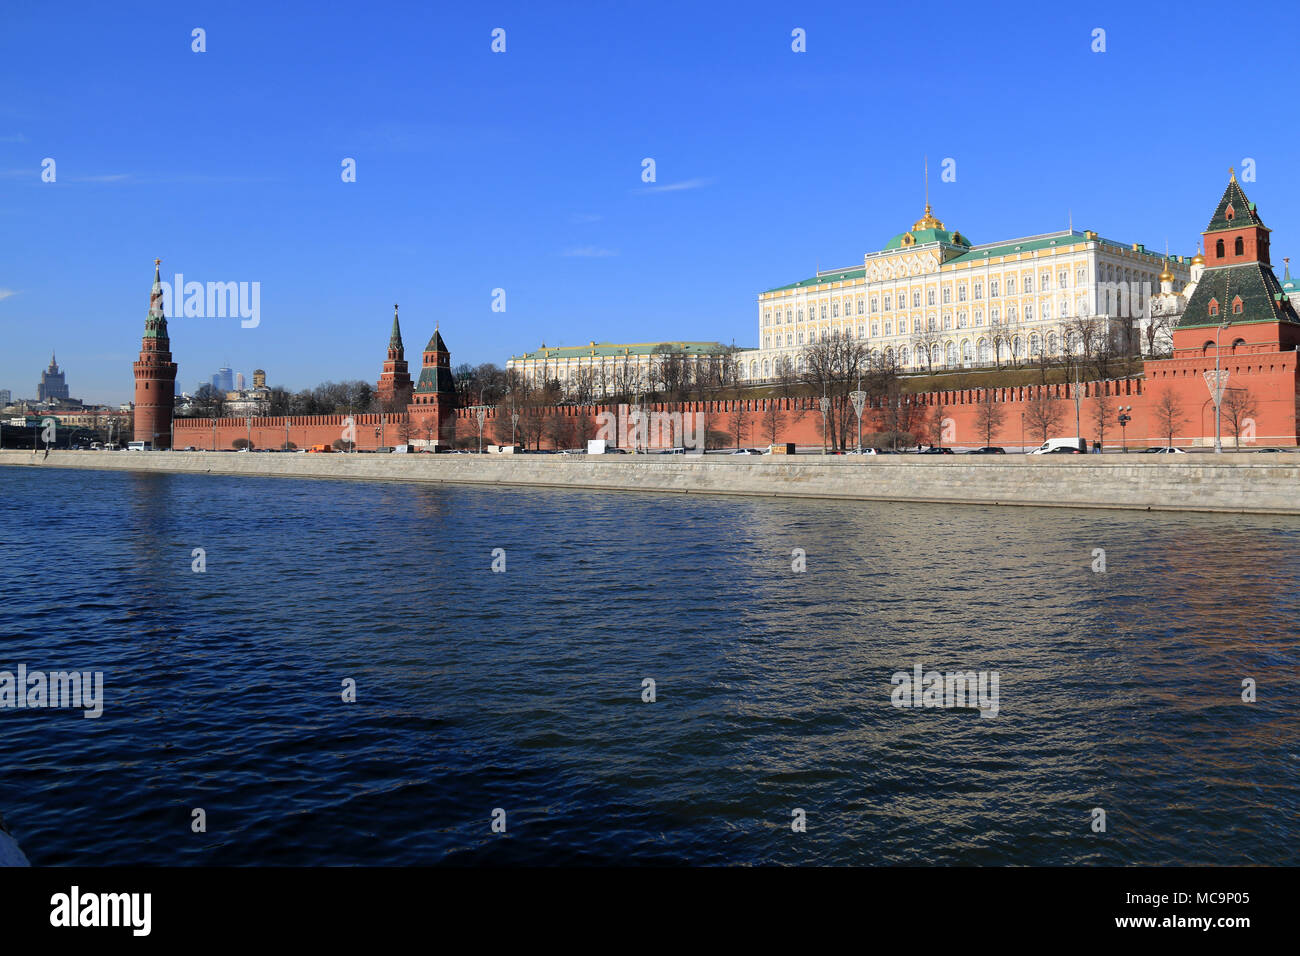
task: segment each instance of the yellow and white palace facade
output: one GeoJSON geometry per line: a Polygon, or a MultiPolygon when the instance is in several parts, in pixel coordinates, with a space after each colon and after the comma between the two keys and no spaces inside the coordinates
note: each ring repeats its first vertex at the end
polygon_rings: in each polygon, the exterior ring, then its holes
{"type": "Polygon", "coordinates": [[[1140,245],[1107,241],[1094,232],[1069,230],[974,246],[961,232],[947,230],[926,205],[924,216],[878,251],[865,254],[862,266],[818,271],[817,275],[763,292],[758,296],[759,348],[738,353],[743,379],[759,381],[775,378],[784,359],[798,372],[804,347],[837,331],[861,341],[877,356],[905,370],[973,368],[1078,353],[1081,331],[1088,317],[1100,320],[1093,328],[1126,324],[1139,344],[1150,318],[1149,299],[1172,287],[1183,288],[1193,274],[1189,258],[1161,256],[1140,245]]]}

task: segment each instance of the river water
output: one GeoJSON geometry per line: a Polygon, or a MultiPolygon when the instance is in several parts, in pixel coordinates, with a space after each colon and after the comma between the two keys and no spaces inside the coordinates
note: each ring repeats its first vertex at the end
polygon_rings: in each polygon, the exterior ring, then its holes
{"type": "Polygon", "coordinates": [[[0,468],[0,670],[103,672],[103,716],[87,720],[79,709],[0,708],[0,809],[33,864],[421,864],[425,863],[968,864],[1296,863],[1300,812],[1299,519],[586,492],[0,468]],[[997,716],[962,708],[893,706],[893,674],[922,670],[998,673],[997,716]],[[1243,681],[1254,681],[1257,701],[1243,702],[1243,681]]]}

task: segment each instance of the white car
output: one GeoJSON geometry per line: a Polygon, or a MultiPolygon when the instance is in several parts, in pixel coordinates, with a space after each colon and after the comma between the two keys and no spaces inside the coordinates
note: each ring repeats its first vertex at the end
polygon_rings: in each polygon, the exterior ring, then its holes
{"type": "Polygon", "coordinates": [[[1146,449],[1148,453],[1159,454],[1186,454],[1185,450],[1175,447],[1159,447],[1146,449]]]}
{"type": "Polygon", "coordinates": [[[762,450],[754,448],[745,448],[741,449],[738,449],[731,452],[732,455],[761,455],[765,453],[762,450]]]}

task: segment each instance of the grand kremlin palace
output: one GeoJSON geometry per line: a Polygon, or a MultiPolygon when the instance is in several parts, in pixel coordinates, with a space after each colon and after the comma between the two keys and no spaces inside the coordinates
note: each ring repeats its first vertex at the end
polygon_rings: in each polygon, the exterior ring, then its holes
{"type": "Polygon", "coordinates": [[[759,294],[759,348],[741,353],[744,377],[752,381],[775,377],[780,359],[789,358],[798,371],[802,347],[835,331],[864,341],[879,355],[906,369],[968,367],[1063,353],[1069,347],[1070,326],[1078,317],[1101,316],[1134,323],[1134,346],[1141,345],[1146,298],[1175,283],[1181,289],[1191,276],[1192,262],[1180,256],[1168,260],[1138,244],[1128,245],[1104,239],[1094,232],[1069,230],[974,246],[962,232],[950,231],[933,215],[928,201],[923,216],[879,251],[866,253],[861,267],[818,271],[816,275],[759,294]]]}

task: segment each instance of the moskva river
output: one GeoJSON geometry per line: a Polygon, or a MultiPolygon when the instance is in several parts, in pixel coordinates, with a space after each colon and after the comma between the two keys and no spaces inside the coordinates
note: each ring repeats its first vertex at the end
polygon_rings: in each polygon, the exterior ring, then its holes
{"type": "Polygon", "coordinates": [[[1300,519],[602,493],[0,468],[0,811],[33,864],[1295,864],[1300,857],[1300,519]]]}

